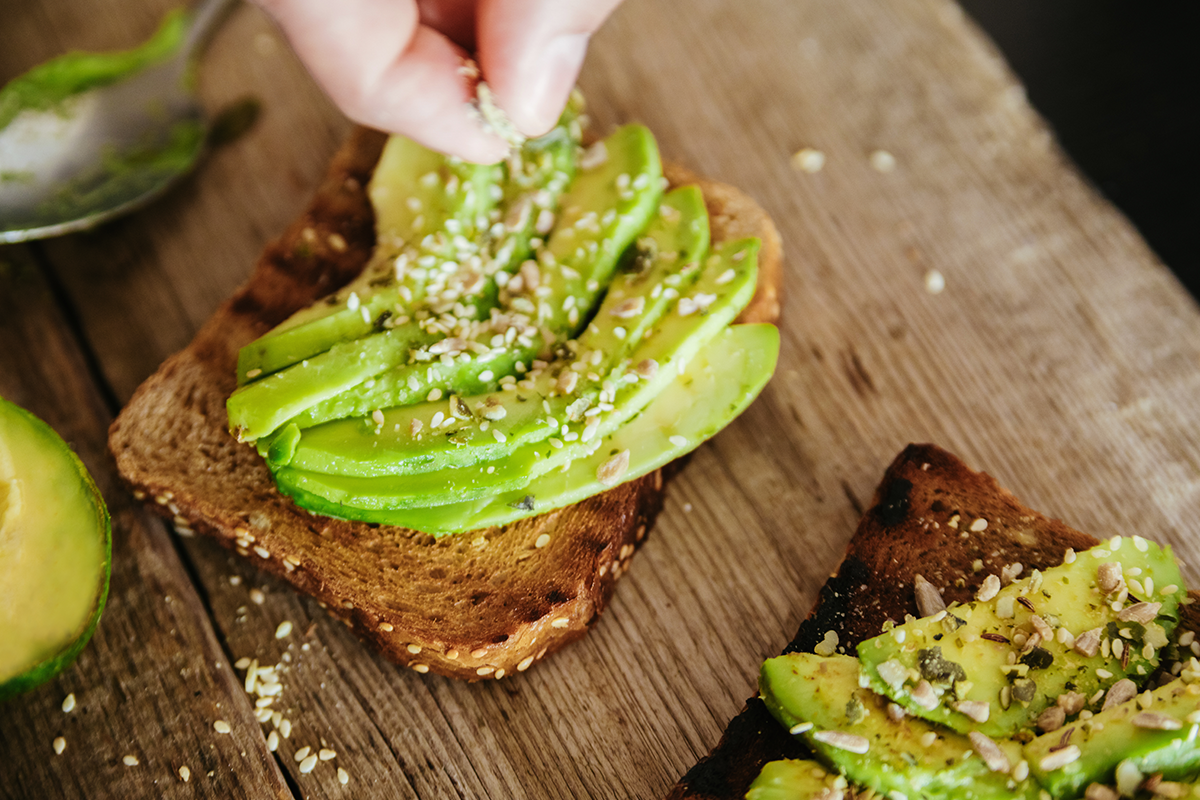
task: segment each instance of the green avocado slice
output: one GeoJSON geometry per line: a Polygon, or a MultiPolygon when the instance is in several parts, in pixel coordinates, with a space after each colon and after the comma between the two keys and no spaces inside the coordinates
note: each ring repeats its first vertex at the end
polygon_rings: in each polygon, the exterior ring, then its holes
{"type": "Polygon", "coordinates": [[[961,732],[977,730],[995,738],[1008,737],[1029,726],[1067,690],[1090,696],[1127,677],[1142,684],[1157,667],[1161,651],[1178,622],[1178,604],[1186,595],[1186,589],[1171,550],[1137,537],[1118,537],[1074,556],[1073,560],[1002,587],[992,599],[975,601],[924,618],[911,620],[857,646],[870,688],[891,698],[911,713],[961,732]],[[1097,588],[1102,565],[1114,564],[1128,597],[1097,588]]]}
{"type": "Polygon", "coordinates": [[[887,699],[859,686],[859,660],[839,655],[823,657],[808,653],[792,653],[765,661],[760,674],[760,695],[769,712],[784,726],[802,738],[815,753],[854,783],[884,795],[932,800],[1038,798],[1040,788],[1027,774],[1019,781],[1012,774],[1021,771],[1021,746],[1009,740],[981,742],[913,717],[892,718],[887,711],[887,699]]]}
{"type": "MultiPolygon", "coordinates": [[[[568,416],[561,421],[552,414],[554,407],[531,396],[524,401],[530,412],[522,418],[518,428],[494,429],[497,457],[465,466],[439,467],[397,475],[322,474],[293,467],[275,468],[276,481],[284,492],[303,481],[304,490],[351,507],[376,510],[433,506],[484,497],[524,485],[533,478],[595,451],[602,439],[634,415],[675,380],[697,350],[727,326],[751,298],[755,287],[757,238],[725,244],[705,266],[695,292],[713,297],[705,313],[672,314],[660,325],[658,331],[634,352],[633,363],[651,362],[659,366],[652,373],[628,383],[622,374],[609,373],[612,396],[600,395],[610,402],[594,406],[603,413],[588,416],[567,404],[568,416]],[[520,446],[512,445],[505,439],[541,426],[544,435],[520,446]],[[718,285],[731,270],[733,277],[718,285]]],[[[391,467],[396,461],[395,451],[387,448],[383,432],[391,423],[386,413],[378,435],[355,438],[355,465],[391,467]],[[372,440],[384,446],[371,448],[372,440]]],[[[292,455],[293,465],[302,449],[298,446],[292,455]]],[[[429,457],[418,449],[418,458],[429,457]]]]}
{"type": "MultiPolygon", "coordinates": [[[[368,476],[404,474],[469,465],[513,451],[520,445],[549,438],[553,430],[542,423],[547,416],[566,417],[568,407],[582,397],[593,405],[602,388],[600,380],[588,380],[586,372],[606,376],[665,314],[673,294],[662,289],[685,290],[699,278],[701,271],[693,261],[705,252],[708,242],[707,216],[701,192],[695,187],[683,187],[666,196],[660,211],[637,246],[648,262],[639,268],[642,256],[637,257],[631,271],[616,276],[594,319],[573,346],[574,363],[583,367],[572,382],[578,384],[569,395],[556,391],[562,375],[549,369],[514,390],[475,395],[468,384],[454,387],[460,400],[416,404],[381,412],[381,416],[335,422],[307,429],[289,462],[272,462],[314,472],[368,476]],[[439,412],[452,423],[434,436],[431,423],[439,412]],[[465,408],[478,410],[465,418],[460,421],[454,412],[465,408]],[[603,355],[601,364],[592,364],[591,354],[603,355]]],[[[743,279],[752,286],[752,276],[743,279]]]]}
{"type": "MultiPolygon", "coordinates": [[[[521,350],[490,343],[506,329],[519,333],[514,340],[529,358],[574,335],[608,281],[620,254],[645,226],[661,195],[661,165],[653,136],[642,126],[628,125],[604,139],[610,158],[597,168],[581,172],[563,198],[563,209],[540,258],[549,267],[538,286],[523,280],[520,292],[511,281],[501,290],[501,305],[507,313],[491,319],[502,331],[443,340],[414,353],[410,346],[417,343],[394,329],[335,346],[328,351],[235,391],[227,403],[230,428],[239,439],[252,441],[269,434],[306,409],[384,371],[404,366],[411,357],[420,362],[454,352],[467,358],[449,358],[456,366],[455,379],[492,370],[487,358],[470,357],[476,347],[513,356],[521,350]],[[444,342],[449,350],[434,353],[444,342]]],[[[428,367],[423,363],[407,365],[407,378],[419,379],[428,367]]]]}
{"type": "MultiPolygon", "coordinates": [[[[588,396],[555,398],[556,404],[537,395],[518,392],[508,403],[515,411],[496,422],[485,418],[475,427],[494,440],[471,448],[475,453],[496,454],[466,466],[434,464],[423,470],[410,465],[407,473],[360,476],[350,472],[328,474],[324,479],[306,470],[307,490],[355,507],[383,509],[430,506],[478,498],[510,489],[595,450],[598,442],[638,412],[677,377],[696,351],[737,317],[755,289],[757,238],[724,244],[705,265],[691,295],[712,298],[704,312],[670,314],[634,352],[628,363],[643,366],[640,375],[626,364],[594,379],[604,388],[593,403],[588,396]]],[[[328,458],[354,456],[353,467],[394,469],[398,459],[396,448],[389,446],[396,433],[408,433],[385,412],[373,438],[370,433],[352,440],[353,448],[335,440],[328,449],[328,458]]],[[[441,411],[437,411],[429,422],[430,438],[456,440],[455,430],[433,432],[441,411]]],[[[420,436],[403,440],[419,459],[429,457],[420,447],[420,436]]],[[[293,482],[278,469],[276,478],[282,485],[293,482]]],[[[487,406],[477,406],[478,416],[487,413],[487,406]]],[[[452,398],[447,413],[452,413],[457,400],[452,398]]]]}
{"type": "MultiPolygon", "coordinates": [[[[1056,797],[1077,797],[1091,782],[1112,783],[1119,763],[1126,761],[1146,775],[1160,773],[1168,780],[1194,777],[1200,769],[1200,683],[1177,680],[1096,714],[1092,717],[1040,736],[1025,746],[1025,755],[1037,780],[1056,797]]],[[[1200,677],[1189,671],[1189,680],[1194,681],[1200,677]]]]}
{"type": "Polygon", "coordinates": [[[90,638],[106,601],[109,581],[111,550],[111,527],[108,512],[93,480],[75,454],[49,426],[26,411],[0,398],[0,700],[31,688],[53,677],[71,663],[90,638]]]}
{"type": "Polygon", "coordinates": [[[767,762],[749,788],[744,800],[821,800],[833,796],[834,791],[846,788],[846,779],[835,772],[831,773],[817,761],[794,759],[767,762]]]}
{"type": "MultiPolygon", "coordinates": [[[[641,477],[686,454],[720,431],[748,407],[771,377],[778,357],[779,335],[775,326],[760,324],[729,326],[698,350],[680,376],[662,390],[641,413],[602,441],[591,455],[572,461],[565,469],[548,472],[515,489],[474,500],[423,508],[369,511],[345,506],[305,490],[299,471],[281,470],[280,488],[304,508],[326,515],[408,527],[438,536],[507,523],[579,502],[614,485],[641,477]],[[617,472],[612,465],[614,457],[618,468],[625,462],[624,472],[617,472]]],[[[321,481],[329,476],[307,474],[321,481]]]]}

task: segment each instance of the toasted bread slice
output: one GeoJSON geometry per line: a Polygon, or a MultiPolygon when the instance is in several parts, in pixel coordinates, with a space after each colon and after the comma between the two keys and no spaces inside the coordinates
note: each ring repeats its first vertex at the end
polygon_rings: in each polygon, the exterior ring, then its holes
{"type": "MultiPolygon", "coordinates": [[[[879,634],[885,620],[902,621],[907,613],[918,616],[913,585],[918,573],[943,592],[946,603],[970,601],[986,576],[1018,562],[1026,572],[1060,564],[1067,549],[1083,550],[1097,544],[1097,539],[1030,509],[986,473],[972,471],[961,460],[932,444],[909,445],[890,465],[852,539],[840,567],[821,589],[818,601],[784,652],[812,652],[831,630],[838,636],[838,651],[853,655],[858,643],[879,634]]],[[[756,696],[730,723],[718,745],[680,780],[667,797],[671,800],[741,800],[766,762],[784,758],[811,758],[810,753],[771,716],[756,696]]],[[[1195,630],[1200,621],[1199,604],[1183,607],[1183,627],[1195,630]]]]}
{"type": "MultiPolygon", "coordinates": [[[[263,253],[249,282],[215,312],[186,349],[168,359],[138,390],[111,427],[109,443],[120,472],[136,494],[180,528],[209,535],[326,604],[331,612],[391,660],[414,669],[470,680],[510,676],[583,634],[596,621],[662,505],[663,469],[576,505],[504,527],[436,539],[412,530],[329,519],[301,510],[277,490],[266,467],[253,448],[236,443],[227,430],[225,401],[234,388],[237,350],[301,308],[349,281],[364,266],[374,244],[374,217],[364,189],[386,138],[381,133],[359,128],[339,151],[306,213],[263,253]]],[[[766,213],[737,189],[711,181],[699,181],[710,212],[714,242],[747,235],[762,237],[759,289],[741,321],[772,322],[778,316],[781,249],[778,234],[766,213]]],[[[693,182],[691,174],[673,167],[667,174],[672,183],[693,182]]]]}

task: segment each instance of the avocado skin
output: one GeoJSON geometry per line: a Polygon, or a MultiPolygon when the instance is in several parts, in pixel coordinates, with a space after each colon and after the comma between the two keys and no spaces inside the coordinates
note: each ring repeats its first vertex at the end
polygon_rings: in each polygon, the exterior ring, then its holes
{"type": "MultiPolygon", "coordinates": [[[[841,655],[823,657],[807,653],[792,653],[765,661],[760,674],[760,697],[777,721],[789,729],[799,723],[811,722],[814,727],[800,735],[811,749],[854,783],[886,795],[891,791],[926,800],[987,800],[1020,797],[1037,799],[1040,790],[1034,780],[1013,781],[1008,775],[990,771],[979,756],[962,757],[973,750],[968,738],[910,716],[895,722],[886,714],[886,699],[858,686],[859,660],[841,655]],[[817,740],[812,734],[821,731],[839,731],[867,738],[870,747],[865,754],[854,753],[817,740]],[[847,699],[856,697],[868,713],[852,724],[847,717],[847,699]],[[937,739],[927,744],[922,740],[931,732],[937,739]]],[[[1020,758],[1020,747],[1013,742],[996,742],[1015,767],[1020,758]]]]}
{"type": "Polygon", "coordinates": [[[63,480],[79,480],[89,503],[89,511],[95,521],[94,531],[102,538],[103,563],[94,608],[83,622],[79,632],[71,642],[58,652],[30,666],[21,673],[0,684],[0,701],[25,692],[53,678],[73,663],[90,640],[102,614],[108,596],[111,572],[112,538],[111,518],[98,486],[79,458],[52,428],[30,412],[0,397],[0,424],[6,417],[10,424],[25,426],[60,457],[64,473],[63,480]]]}

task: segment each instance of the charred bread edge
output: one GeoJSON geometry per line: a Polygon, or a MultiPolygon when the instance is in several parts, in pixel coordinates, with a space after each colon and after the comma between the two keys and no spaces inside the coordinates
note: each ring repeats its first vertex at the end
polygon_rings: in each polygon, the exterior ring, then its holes
{"type": "MultiPolygon", "coordinates": [[[[969,602],[987,574],[998,574],[1002,566],[1019,561],[1027,569],[1059,565],[1067,548],[1082,550],[1097,544],[1097,539],[1027,508],[987,473],[973,471],[955,456],[932,444],[909,444],[889,466],[851,540],[841,565],[821,588],[816,604],[783,652],[812,652],[830,630],[839,634],[839,651],[853,655],[858,642],[878,634],[884,621],[918,613],[911,584],[918,572],[944,591],[945,601],[969,602]],[[988,519],[988,527],[980,533],[967,529],[977,518],[988,519]],[[984,569],[972,570],[972,561],[982,559],[984,569]],[[961,525],[949,525],[956,514],[961,525]]],[[[808,758],[812,755],[774,719],[755,695],[727,727],[717,746],[682,777],[668,795],[668,800],[741,800],[765,763],[784,758],[808,758]]],[[[1183,626],[1195,630],[1200,624],[1200,603],[1182,608],[1183,626]]]]}
{"type": "MultiPolygon", "coordinates": [[[[261,256],[249,281],[220,306],[184,350],[170,357],[136,392],[111,427],[109,442],[120,472],[131,491],[185,535],[202,532],[311,596],[390,660],[413,669],[473,681],[511,675],[582,635],[594,624],[662,506],[663,485],[678,466],[672,465],[573,506],[511,525],[436,540],[414,531],[333,520],[308,514],[278,492],[257,455],[228,436],[224,400],[232,390],[237,350],[302,307],[343,285],[361,270],[374,244],[374,219],[365,189],[386,137],[379,132],[358,127],[337,153],[307,210],[261,256]],[[391,582],[377,587],[363,575],[388,566],[373,561],[381,552],[418,578],[428,576],[467,610],[439,620],[408,608],[414,598],[396,598],[391,582]],[[514,571],[501,586],[478,574],[447,581],[449,570],[467,568],[490,556],[514,571]],[[536,547],[542,534],[550,534],[551,546],[536,547]]],[[[666,170],[669,182],[699,182],[709,209],[714,241],[751,235],[761,237],[759,289],[739,321],[772,322],[778,317],[782,266],[780,237],[766,212],[740,191],[672,166],[666,170]]]]}

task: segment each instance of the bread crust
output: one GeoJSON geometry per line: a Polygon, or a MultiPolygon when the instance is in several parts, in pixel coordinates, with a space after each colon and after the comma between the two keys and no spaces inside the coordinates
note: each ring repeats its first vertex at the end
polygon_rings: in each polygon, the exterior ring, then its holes
{"type": "MultiPolygon", "coordinates": [[[[955,456],[932,444],[910,444],[889,466],[851,540],[839,569],[822,587],[816,604],[783,652],[812,652],[831,630],[838,635],[839,651],[853,655],[858,643],[879,634],[885,620],[902,621],[907,613],[919,617],[912,583],[918,573],[943,592],[944,601],[970,602],[986,576],[1018,562],[1026,572],[1060,564],[1068,547],[1078,551],[1097,545],[1097,539],[1028,508],[987,473],[973,471],[955,456]],[[981,519],[988,521],[985,530],[974,530],[971,525],[981,519]]],[[[668,800],[741,800],[766,762],[786,758],[812,758],[811,754],[769,714],[761,700],[754,696],[731,722],[714,750],[686,773],[668,795],[668,800]]],[[[1199,603],[1181,608],[1182,624],[1194,630],[1200,621],[1199,603]]]]}
{"type": "MultiPolygon", "coordinates": [[[[570,507],[508,525],[439,539],[407,529],[336,520],[307,513],[277,490],[266,467],[253,448],[237,443],[228,432],[225,400],[235,387],[237,351],[296,311],[346,283],[363,268],[374,244],[374,217],[364,190],[386,138],[379,132],[360,127],[338,152],[306,212],[263,252],[248,283],[221,305],[184,350],[172,356],[140,386],[111,427],[108,441],[120,473],[137,497],[180,529],[208,535],[315,598],[391,661],[418,670],[472,681],[510,676],[581,636],[595,623],[661,508],[667,467],[570,507]]],[[[709,181],[699,181],[712,218],[714,241],[753,234],[763,238],[758,292],[741,321],[774,321],[778,315],[778,285],[782,271],[779,236],[766,213],[737,189],[709,181]]],[[[672,167],[671,180],[678,182],[691,174],[672,167]]]]}

